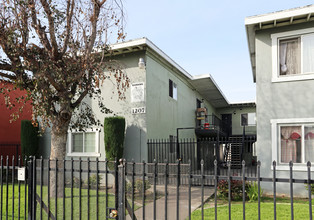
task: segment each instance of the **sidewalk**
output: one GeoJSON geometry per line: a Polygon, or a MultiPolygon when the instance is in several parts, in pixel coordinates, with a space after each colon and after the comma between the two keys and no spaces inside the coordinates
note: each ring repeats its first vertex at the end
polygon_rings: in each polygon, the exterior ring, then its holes
{"type": "MultiPolygon", "coordinates": [[[[177,209],[177,202],[176,187],[172,186],[168,186],[167,211],[167,219],[171,220],[175,220],[177,216],[176,217],[177,209]]],[[[179,219],[182,220],[187,219],[189,210],[188,203],[188,186],[180,186],[179,209],[179,219]]],[[[191,212],[192,212],[201,205],[201,187],[191,187],[191,212]]],[[[156,219],[161,220],[165,219],[165,196],[156,201],[156,219]]],[[[153,219],[153,202],[145,205],[145,219],[153,219]]],[[[204,201],[210,197],[214,192],[214,187],[204,187],[204,201]]],[[[143,208],[141,208],[135,211],[135,217],[139,220],[143,219],[142,212],[143,214],[143,208]]],[[[164,192],[164,186],[157,186],[157,191],[164,192]]],[[[131,217],[128,215],[126,219],[131,220],[131,217]]]]}

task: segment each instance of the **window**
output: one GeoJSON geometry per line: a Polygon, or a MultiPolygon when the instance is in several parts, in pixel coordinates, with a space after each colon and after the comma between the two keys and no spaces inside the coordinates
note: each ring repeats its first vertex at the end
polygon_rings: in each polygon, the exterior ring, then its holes
{"type": "Polygon", "coordinates": [[[256,124],[256,113],[244,113],[246,114],[241,114],[241,126],[255,126],[256,124]]]}
{"type": "Polygon", "coordinates": [[[280,60],[279,67],[279,74],[280,76],[296,74],[300,74],[301,72],[301,56],[300,41],[300,37],[296,37],[298,38],[295,38],[279,40],[279,44],[280,48],[279,53],[279,62],[280,60]]]}
{"type": "Polygon", "coordinates": [[[314,119],[280,119],[276,120],[272,120],[272,124],[273,154],[273,159],[280,162],[278,164],[287,164],[291,161],[297,164],[305,164],[309,161],[314,161],[314,119]]]}
{"type": "Polygon", "coordinates": [[[100,156],[99,151],[99,130],[97,129],[89,129],[85,132],[81,132],[77,131],[68,133],[68,156],[100,156]]]}
{"type": "Polygon", "coordinates": [[[292,31],[275,34],[271,35],[272,39],[273,75],[273,82],[310,79],[314,79],[314,65],[313,61],[314,57],[314,28],[309,29],[305,29],[297,31],[292,31]]]}
{"type": "Polygon", "coordinates": [[[173,81],[169,79],[169,96],[176,100],[177,100],[177,86],[173,81]]]}

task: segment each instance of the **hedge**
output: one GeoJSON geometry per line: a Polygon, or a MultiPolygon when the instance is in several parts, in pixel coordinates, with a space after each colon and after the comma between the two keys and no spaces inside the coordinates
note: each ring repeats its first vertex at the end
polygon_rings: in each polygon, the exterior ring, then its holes
{"type": "Polygon", "coordinates": [[[115,158],[119,159],[123,157],[124,147],[125,126],[125,118],[123,117],[106,117],[104,121],[104,141],[105,145],[106,157],[109,160],[114,160],[115,158]]]}
{"type": "Polygon", "coordinates": [[[26,155],[27,157],[36,155],[38,150],[38,138],[39,130],[38,126],[36,127],[35,128],[30,120],[22,120],[21,123],[21,151],[23,157],[23,159],[26,155]]]}

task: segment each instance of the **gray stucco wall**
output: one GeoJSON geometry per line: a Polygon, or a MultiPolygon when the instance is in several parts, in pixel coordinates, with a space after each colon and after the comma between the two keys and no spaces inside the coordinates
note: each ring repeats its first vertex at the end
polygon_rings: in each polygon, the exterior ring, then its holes
{"type": "MultiPolygon", "coordinates": [[[[313,100],[314,88],[314,80],[283,82],[272,82],[272,67],[271,34],[276,33],[313,27],[314,26],[314,22],[310,22],[305,24],[293,25],[284,27],[258,31],[256,33],[256,88],[257,92],[256,96],[257,106],[257,154],[258,158],[262,163],[261,172],[261,176],[267,177],[271,177],[272,151],[271,126],[271,119],[311,118],[314,118],[314,104],[313,100]]],[[[299,184],[295,188],[295,193],[298,195],[305,195],[306,191],[303,184],[299,184]]],[[[286,184],[278,184],[278,193],[287,193],[288,185],[286,184]]],[[[305,178],[306,176],[304,172],[296,171],[294,174],[294,178],[305,178]]],[[[286,171],[278,171],[278,177],[283,177],[288,178],[290,174],[286,171]]],[[[262,184],[266,192],[271,193],[272,188],[270,184],[262,184]]]]}

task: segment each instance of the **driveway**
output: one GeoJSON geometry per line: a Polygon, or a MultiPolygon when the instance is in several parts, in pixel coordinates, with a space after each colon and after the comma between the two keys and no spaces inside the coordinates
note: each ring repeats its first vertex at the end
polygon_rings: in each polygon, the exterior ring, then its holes
{"type": "MultiPolygon", "coordinates": [[[[171,220],[175,220],[177,216],[176,217],[177,209],[177,203],[176,186],[168,186],[167,210],[167,219],[171,220]]],[[[182,220],[186,219],[188,216],[189,207],[188,206],[188,186],[180,186],[179,205],[179,219],[182,220]]],[[[201,205],[201,187],[191,187],[191,213],[201,205]]],[[[156,201],[156,219],[161,220],[165,219],[165,196],[156,201]]],[[[145,205],[145,219],[153,219],[153,202],[145,205]]],[[[204,202],[214,193],[214,187],[204,187],[204,202]]],[[[139,220],[143,219],[142,213],[143,211],[143,207],[135,211],[135,215],[137,218],[139,220]]],[[[157,191],[164,192],[164,186],[160,185],[162,186],[157,186],[157,191]]],[[[127,216],[126,220],[131,220],[131,216],[127,216]]]]}

